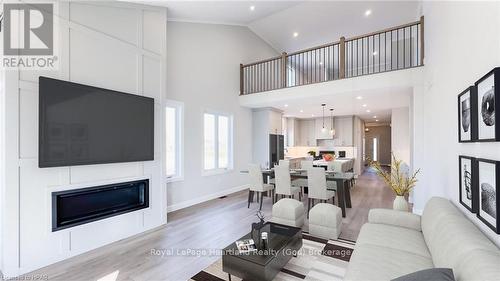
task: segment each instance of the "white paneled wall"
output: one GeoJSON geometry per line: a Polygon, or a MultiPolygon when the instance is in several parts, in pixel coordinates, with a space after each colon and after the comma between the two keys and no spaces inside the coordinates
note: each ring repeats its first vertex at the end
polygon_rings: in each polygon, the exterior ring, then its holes
{"type": "Polygon", "coordinates": [[[166,95],[166,9],[131,4],[104,2],[59,2],[59,9],[59,59],[60,67],[58,71],[10,71],[5,74],[5,104],[1,103],[5,110],[5,126],[0,135],[5,134],[6,168],[5,184],[2,190],[2,243],[3,271],[6,276],[15,276],[159,226],[166,223],[166,193],[162,175],[163,99],[166,95]],[[38,168],[38,78],[41,75],[155,98],[155,161],[51,168],[38,168]],[[130,180],[150,178],[150,208],[55,232],[51,232],[51,192],[130,180]]]}

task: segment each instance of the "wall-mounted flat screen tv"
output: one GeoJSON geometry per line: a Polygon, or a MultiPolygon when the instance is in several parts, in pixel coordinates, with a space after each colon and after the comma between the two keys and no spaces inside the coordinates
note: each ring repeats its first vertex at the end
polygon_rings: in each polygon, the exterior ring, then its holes
{"type": "Polygon", "coordinates": [[[146,97],[100,88],[44,77],[39,77],[39,167],[53,167],[125,162],[154,160],[154,99],[146,97]]]}

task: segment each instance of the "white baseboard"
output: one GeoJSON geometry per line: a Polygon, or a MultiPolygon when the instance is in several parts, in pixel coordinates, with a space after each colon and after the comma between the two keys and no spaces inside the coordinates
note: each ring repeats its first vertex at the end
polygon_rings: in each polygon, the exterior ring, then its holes
{"type": "Polygon", "coordinates": [[[201,203],[218,198],[222,196],[226,196],[230,194],[244,190],[249,188],[249,185],[240,185],[242,186],[238,186],[215,193],[200,197],[185,201],[168,206],[167,207],[167,213],[185,208],[201,203]]]}

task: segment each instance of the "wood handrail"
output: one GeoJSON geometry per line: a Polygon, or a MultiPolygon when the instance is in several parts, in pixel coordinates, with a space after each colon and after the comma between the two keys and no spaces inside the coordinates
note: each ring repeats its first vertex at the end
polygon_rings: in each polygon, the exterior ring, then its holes
{"type": "Polygon", "coordinates": [[[280,59],[282,58],[281,54],[280,56],[272,57],[272,58],[259,61],[247,64],[242,64],[242,66],[243,68],[259,64],[261,64],[269,62],[280,59]]]}
{"type": "Polygon", "coordinates": [[[288,56],[291,56],[307,52],[312,51],[319,49],[325,48],[337,45],[341,42],[340,41],[336,41],[336,42],[324,44],[319,46],[313,47],[306,49],[301,50],[294,52],[288,54],[288,56]]]}

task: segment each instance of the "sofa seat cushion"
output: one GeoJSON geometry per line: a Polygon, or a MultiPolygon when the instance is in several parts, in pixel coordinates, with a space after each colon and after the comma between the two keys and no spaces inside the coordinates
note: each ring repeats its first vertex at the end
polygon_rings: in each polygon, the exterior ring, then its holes
{"type": "Polygon", "coordinates": [[[407,252],[427,258],[431,259],[430,253],[426,245],[422,232],[407,228],[381,224],[367,223],[363,225],[356,243],[358,245],[369,244],[398,250],[407,252]]]}
{"type": "Polygon", "coordinates": [[[361,244],[357,243],[350,260],[344,281],[364,281],[368,280],[385,281],[390,280],[417,271],[434,267],[431,259],[405,251],[369,244],[361,244]]]}

